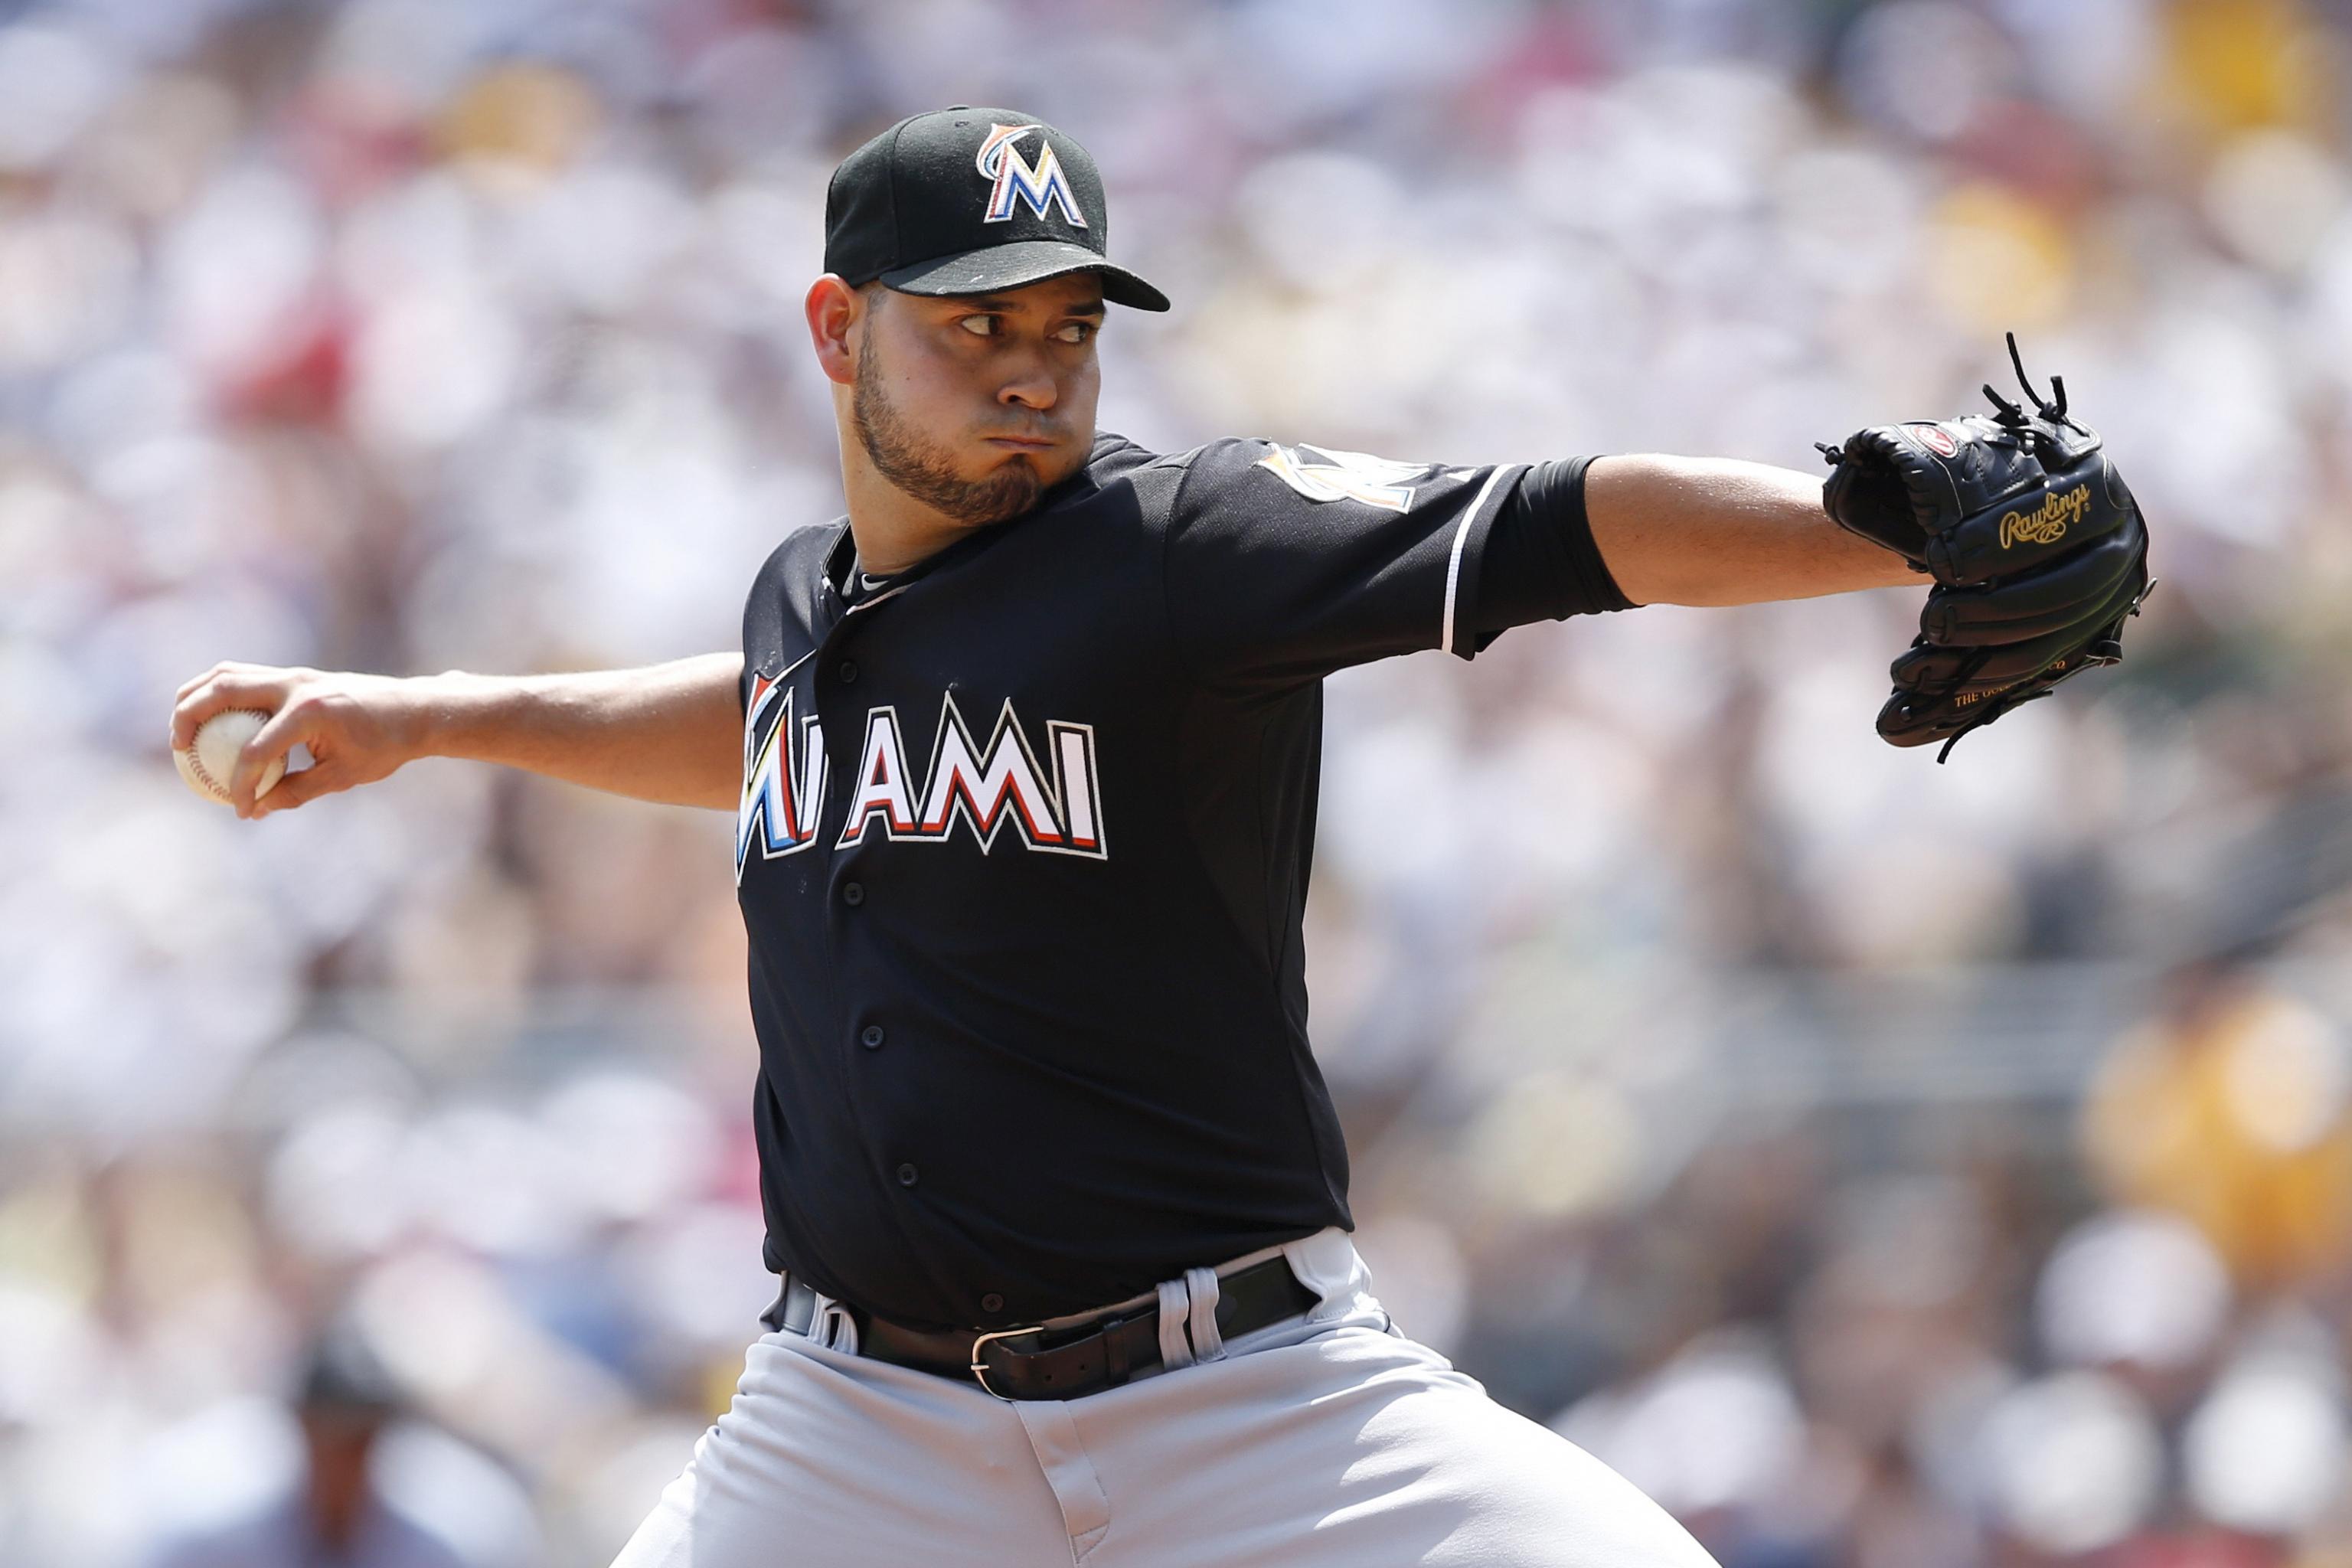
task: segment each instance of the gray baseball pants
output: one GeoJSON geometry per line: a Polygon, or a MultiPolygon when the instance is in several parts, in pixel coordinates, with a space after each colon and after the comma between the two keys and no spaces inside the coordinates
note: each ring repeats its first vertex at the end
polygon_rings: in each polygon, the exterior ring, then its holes
{"type": "Polygon", "coordinates": [[[1346,1233],[1333,1229],[1160,1286],[1161,1343],[1171,1367],[1075,1401],[1009,1403],[932,1374],[857,1356],[848,1318],[824,1302],[808,1333],[771,1332],[751,1344],[737,1395],[616,1560],[614,1568],[1717,1568],[1709,1555],[1668,1513],[1580,1447],[1499,1405],[1437,1353],[1397,1333],[1369,1289],[1369,1276],[1346,1233]],[[1279,1252],[1322,1300],[1306,1317],[1220,1343],[1214,1325],[1215,1277],[1279,1252]]]}

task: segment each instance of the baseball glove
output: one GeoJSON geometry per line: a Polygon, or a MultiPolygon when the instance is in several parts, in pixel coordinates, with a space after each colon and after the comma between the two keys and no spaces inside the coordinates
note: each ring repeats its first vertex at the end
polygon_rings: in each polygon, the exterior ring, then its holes
{"type": "Polygon", "coordinates": [[[2053,377],[2053,401],[2044,401],[2026,377],[2012,335],[2008,349],[2032,414],[1985,386],[1994,415],[1866,427],[1838,447],[1819,446],[1834,470],[1824,484],[1823,508],[1838,525],[1901,554],[1934,580],[1914,643],[1891,666],[1895,689],[1875,721],[1880,736],[1897,747],[1945,741],[1940,763],[1961,736],[2048,692],[2087,668],[2120,662],[2123,622],[2137,614],[2149,591],[2147,534],[2138,507],[2094,431],[2069,416],[2063,378],[2053,377]]]}

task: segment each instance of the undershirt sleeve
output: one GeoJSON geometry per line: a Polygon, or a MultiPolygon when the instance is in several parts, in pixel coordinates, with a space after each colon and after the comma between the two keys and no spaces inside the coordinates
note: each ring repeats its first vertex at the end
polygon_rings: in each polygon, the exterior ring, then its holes
{"type": "Polygon", "coordinates": [[[1483,649],[1509,627],[1573,616],[1614,612],[1639,606],[1624,596],[1605,564],[1592,535],[1585,506],[1584,479],[1591,457],[1579,457],[1531,465],[1497,510],[1486,539],[1467,626],[1475,636],[1475,649],[1483,649]]]}

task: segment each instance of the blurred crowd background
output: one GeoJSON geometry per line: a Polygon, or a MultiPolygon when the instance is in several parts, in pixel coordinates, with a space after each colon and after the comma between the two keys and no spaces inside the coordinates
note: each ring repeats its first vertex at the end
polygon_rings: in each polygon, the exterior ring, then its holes
{"type": "Polygon", "coordinates": [[[1107,172],[1118,255],[1175,298],[1170,317],[1114,313],[1100,422],[1165,450],[1241,433],[1454,463],[1652,449],[1814,465],[1813,439],[1976,407],[2008,328],[2107,436],[2150,516],[2160,581],[2126,662],[1967,740],[1948,767],[1880,744],[1870,723],[1918,605],[1907,590],[1731,611],[1662,608],[1513,632],[1472,665],[1426,654],[1334,679],[1309,950],[1318,1042],[1356,1147],[1361,1245],[1402,1326],[1649,1489],[1733,1568],[2342,1568],[2352,1562],[2346,1363],[2352,1352],[2352,169],[2348,7],[2280,0],[1235,1],[838,0],[90,0],[0,6],[0,1562],[16,1568],[292,1563],[257,1526],[363,1490],[419,1531],[398,1562],[546,1568],[604,1562],[725,1402],[766,1299],[746,1115],[753,1065],[725,822],[445,763],[251,826],[184,791],[165,755],[173,689],[220,658],[406,673],[622,666],[733,647],[750,573],[782,533],[838,515],[834,420],[800,321],[832,164],[900,114],[957,101],[1017,106],[1078,135],[1107,172]]]}

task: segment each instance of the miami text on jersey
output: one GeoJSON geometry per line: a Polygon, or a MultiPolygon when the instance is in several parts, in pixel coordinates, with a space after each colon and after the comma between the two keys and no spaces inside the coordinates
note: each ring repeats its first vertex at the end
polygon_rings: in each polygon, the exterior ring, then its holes
{"type": "MultiPolygon", "coordinates": [[[[896,707],[870,709],[851,795],[836,849],[860,843],[871,827],[892,841],[944,842],[962,820],[985,853],[1008,820],[1029,850],[1106,858],[1093,726],[1059,721],[1046,722],[1043,762],[1008,699],[984,746],[977,744],[952,696],[944,694],[929,757],[919,782],[908,763],[896,707]]],[[[753,843],[765,859],[794,853],[815,842],[826,773],[823,729],[814,714],[793,722],[793,693],[761,678],[755,679],[746,728],[744,787],[739,812],[736,873],[739,883],[753,843]]]]}

